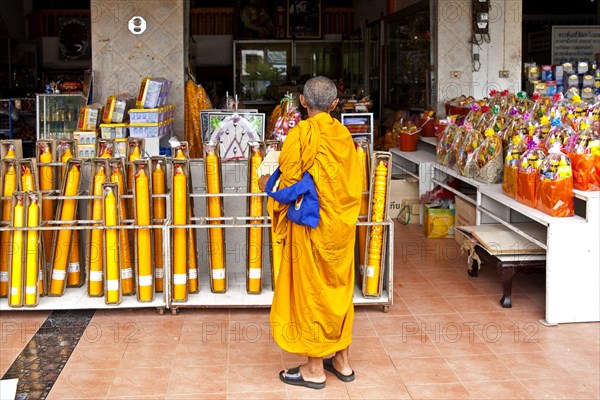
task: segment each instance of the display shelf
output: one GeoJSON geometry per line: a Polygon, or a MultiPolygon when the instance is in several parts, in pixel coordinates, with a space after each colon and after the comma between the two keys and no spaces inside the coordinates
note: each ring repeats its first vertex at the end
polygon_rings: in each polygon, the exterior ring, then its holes
{"type": "Polygon", "coordinates": [[[437,145],[437,142],[436,137],[428,137],[420,136],[420,141],[421,141],[429,145],[430,145],[434,146],[434,149],[437,145]]]}

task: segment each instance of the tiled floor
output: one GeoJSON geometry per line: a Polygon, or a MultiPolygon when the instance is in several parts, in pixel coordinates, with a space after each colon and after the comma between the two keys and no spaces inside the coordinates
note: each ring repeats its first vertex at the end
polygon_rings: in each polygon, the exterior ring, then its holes
{"type": "MultiPolygon", "coordinates": [[[[282,352],[269,336],[268,310],[182,310],[178,316],[158,315],[155,310],[108,310],[97,311],[50,393],[49,399],[328,399],[596,399],[600,396],[600,323],[566,324],[547,328],[538,322],[544,318],[544,275],[516,275],[513,287],[513,309],[502,309],[498,302],[502,294],[496,271],[483,267],[478,278],[467,277],[465,258],[454,241],[424,239],[419,226],[396,225],[394,304],[386,314],[378,307],[357,308],[351,358],[358,379],[346,385],[328,373],[326,390],[318,391],[284,385],[277,377],[278,370],[298,365],[304,358],[282,352]]],[[[0,315],[2,326],[0,373],[4,373],[47,316],[45,312],[11,312],[0,315]]]]}

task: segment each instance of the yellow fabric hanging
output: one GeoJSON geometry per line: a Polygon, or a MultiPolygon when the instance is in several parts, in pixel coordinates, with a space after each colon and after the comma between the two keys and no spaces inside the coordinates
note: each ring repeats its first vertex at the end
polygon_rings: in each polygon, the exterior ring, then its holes
{"type": "Polygon", "coordinates": [[[313,177],[319,198],[321,220],[316,229],[291,223],[285,217],[288,206],[280,204],[269,198],[268,209],[274,228],[273,241],[284,240],[286,244],[276,285],[270,317],[275,341],[286,351],[313,357],[321,357],[343,349],[350,345],[352,338],[354,278],[354,254],[356,223],[360,209],[362,186],[360,165],[353,141],[347,129],[327,113],[321,113],[301,123],[287,134],[279,159],[282,176],[280,187],[286,187],[300,180],[303,172],[308,170],[313,177]]]}

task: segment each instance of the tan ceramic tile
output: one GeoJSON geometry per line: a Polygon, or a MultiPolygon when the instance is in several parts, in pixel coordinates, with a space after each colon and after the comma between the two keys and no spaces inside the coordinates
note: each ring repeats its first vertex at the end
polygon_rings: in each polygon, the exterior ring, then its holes
{"type": "Polygon", "coordinates": [[[485,294],[474,284],[468,281],[444,282],[432,280],[433,287],[445,298],[454,297],[475,296],[485,294]]]}
{"type": "Polygon", "coordinates": [[[95,346],[121,346],[125,348],[129,342],[136,342],[137,325],[128,322],[124,324],[106,325],[101,325],[92,321],[86,328],[79,341],[76,347],[95,346]]]}
{"type": "Polygon", "coordinates": [[[117,369],[122,359],[125,352],[126,346],[120,345],[115,345],[77,346],[69,358],[64,368],[66,370],[109,369],[117,369]]]}
{"type": "Polygon", "coordinates": [[[431,340],[435,345],[440,354],[444,356],[486,355],[494,354],[487,345],[475,332],[475,330],[468,326],[462,325],[454,329],[449,327],[445,330],[442,330],[440,334],[430,335],[429,336],[431,340]]]}
{"type": "Polygon", "coordinates": [[[312,389],[295,387],[287,385],[288,387],[287,396],[288,399],[301,400],[321,399],[326,400],[332,399],[333,400],[344,400],[349,399],[348,391],[344,388],[343,389],[337,388],[333,388],[333,389],[328,386],[321,390],[316,390],[312,389]]]}
{"type": "Polygon", "coordinates": [[[124,353],[119,367],[123,368],[144,366],[145,367],[170,367],[173,365],[178,344],[176,343],[137,343],[133,344],[128,344],[127,348],[124,353]]]}
{"type": "Polygon", "coordinates": [[[214,322],[218,323],[224,321],[229,321],[230,311],[235,311],[228,309],[207,309],[185,308],[180,309],[178,315],[174,318],[182,319],[184,323],[214,322]]]}
{"type": "Polygon", "coordinates": [[[351,385],[348,385],[348,393],[351,400],[366,400],[379,399],[383,400],[387,399],[392,400],[407,400],[411,398],[405,386],[399,385],[391,386],[391,385],[371,387],[355,387],[351,385]]]}
{"type": "Polygon", "coordinates": [[[422,314],[434,314],[455,313],[455,310],[448,301],[447,301],[441,296],[431,296],[433,297],[413,298],[407,298],[403,300],[411,312],[416,316],[422,314]]]}
{"type": "Polygon", "coordinates": [[[229,342],[229,364],[231,365],[235,364],[262,363],[282,363],[282,354],[280,349],[275,342],[263,341],[259,341],[255,342],[229,342]]]}
{"type": "Polygon", "coordinates": [[[379,337],[354,337],[349,350],[350,360],[364,360],[387,359],[388,357],[380,341],[379,337]]]}
{"type": "Polygon", "coordinates": [[[145,368],[147,367],[128,367],[118,369],[116,375],[108,393],[108,397],[116,396],[149,395],[159,395],[166,396],[171,370],[170,366],[161,368],[153,367],[145,368]]]}
{"type": "Polygon", "coordinates": [[[229,346],[229,342],[200,342],[196,343],[182,343],[177,346],[175,356],[174,365],[183,366],[188,366],[191,368],[196,368],[205,365],[227,365],[228,361],[229,346]]]}
{"type": "Polygon", "coordinates": [[[467,325],[472,326],[476,332],[480,333],[489,327],[494,327],[502,332],[518,330],[523,328],[524,324],[520,324],[511,319],[503,309],[502,311],[490,312],[480,313],[482,312],[461,312],[460,314],[467,325]]]}
{"type": "Polygon", "coordinates": [[[521,383],[526,387],[528,392],[531,393],[532,397],[538,399],[546,398],[557,399],[584,399],[586,400],[594,398],[594,388],[586,383],[580,382],[574,382],[574,380],[569,378],[553,378],[551,379],[542,379],[526,380],[522,379],[521,383]]]}
{"type": "Polygon", "coordinates": [[[434,296],[439,297],[441,293],[430,283],[404,283],[400,282],[400,283],[395,284],[395,289],[398,293],[401,299],[405,300],[406,299],[428,297],[434,296]]]}
{"type": "Polygon", "coordinates": [[[182,327],[179,343],[217,342],[226,343],[229,341],[229,336],[235,334],[235,331],[229,331],[229,322],[225,321],[203,321],[205,322],[194,323],[184,323],[182,327]]]}
{"type": "Polygon", "coordinates": [[[402,316],[386,315],[371,318],[371,322],[378,336],[387,336],[410,335],[418,334],[420,331],[418,320],[412,316],[402,316]]]}
{"type": "Polygon", "coordinates": [[[441,355],[432,341],[427,335],[423,333],[424,334],[399,336],[389,336],[381,337],[381,341],[386,351],[391,358],[402,358],[425,357],[437,357],[441,355]]]}
{"type": "Polygon", "coordinates": [[[475,312],[484,313],[502,310],[502,308],[499,303],[500,297],[480,295],[482,296],[474,296],[452,297],[446,298],[446,300],[458,313],[469,312],[475,312]]]}
{"type": "Polygon", "coordinates": [[[511,381],[497,381],[475,382],[466,382],[463,384],[473,399],[487,399],[491,400],[504,399],[527,400],[532,400],[534,399],[521,382],[515,380],[511,381]]]}
{"type": "Polygon", "coordinates": [[[345,385],[350,388],[386,386],[402,386],[402,381],[394,365],[390,359],[380,359],[378,360],[360,360],[352,361],[352,367],[356,375],[355,380],[345,385]]]}
{"type": "Polygon", "coordinates": [[[108,394],[110,387],[116,375],[116,369],[106,369],[84,370],[63,370],[49,393],[48,399],[84,399],[104,397],[108,394]]]}
{"type": "Polygon", "coordinates": [[[181,335],[183,321],[175,319],[171,319],[161,323],[149,322],[138,322],[135,326],[135,331],[131,333],[132,343],[177,343],[181,335]]]}
{"type": "Polygon", "coordinates": [[[265,364],[259,364],[249,363],[229,366],[227,385],[228,392],[244,392],[265,391],[269,392],[274,391],[276,392],[284,390],[284,385],[279,379],[278,374],[282,369],[282,362],[277,363],[265,364]]]}
{"type": "Polygon", "coordinates": [[[503,366],[499,358],[494,355],[467,355],[463,356],[446,356],[445,359],[452,370],[460,379],[462,383],[469,382],[499,380],[513,380],[515,377],[510,370],[503,366]]]}
{"type": "Polygon", "coordinates": [[[196,394],[182,395],[167,395],[166,400],[227,400],[227,393],[195,393],[196,394]]]}
{"type": "Polygon", "coordinates": [[[4,348],[2,345],[2,350],[0,353],[0,376],[4,375],[10,367],[20,353],[21,353],[22,349],[18,348],[4,348]]]}
{"type": "Polygon", "coordinates": [[[214,394],[218,395],[227,393],[227,380],[228,368],[224,365],[205,365],[197,367],[191,367],[188,365],[176,365],[171,369],[170,379],[167,392],[168,396],[183,395],[206,394],[214,394]]]}
{"type": "Polygon", "coordinates": [[[353,338],[360,337],[367,337],[376,336],[376,332],[371,322],[371,320],[367,317],[355,317],[353,325],[353,338]]]}
{"type": "Polygon", "coordinates": [[[441,357],[426,357],[424,358],[392,358],[395,367],[402,380],[405,385],[418,385],[436,383],[446,383],[459,382],[459,378],[452,370],[446,361],[441,357]]]}
{"type": "Polygon", "coordinates": [[[537,342],[535,338],[528,335],[523,335],[522,331],[508,331],[504,332],[494,327],[487,327],[490,329],[483,329],[481,333],[478,333],[480,337],[487,345],[493,353],[497,354],[520,353],[530,353],[543,351],[543,349],[537,342]]]}
{"type": "Polygon", "coordinates": [[[548,356],[542,352],[536,353],[523,353],[503,354],[498,357],[504,366],[511,371],[518,380],[561,378],[566,376],[570,373],[561,362],[548,356]]]}
{"type": "Polygon", "coordinates": [[[411,399],[417,400],[426,399],[433,399],[437,400],[441,399],[448,400],[454,399],[461,400],[471,399],[471,397],[464,385],[457,383],[444,383],[440,384],[416,385],[408,385],[406,386],[411,397],[411,399]]]}
{"type": "Polygon", "coordinates": [[[254,399],[259,400],[283,400],[288,398],[285,390],[280,391],[266,392],[237,392],[239,393],[228,392],[227,397],[228,400],[250,400],[254,399]]]}

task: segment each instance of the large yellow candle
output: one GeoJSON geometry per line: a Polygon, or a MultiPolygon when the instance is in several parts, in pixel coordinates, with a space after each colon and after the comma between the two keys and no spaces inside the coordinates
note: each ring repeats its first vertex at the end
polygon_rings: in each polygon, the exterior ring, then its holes
{"type": "MultiPolygon", "coordinates": [[[[211,262],[211,275],[212,290],[215,292],[223,292],[226,288],[226,274],[224,258],[224,251],[223,228],[209,228],[209,250],[211,262]]],[[[207,193],[221,193],[219,160],[217,156],[214,152],[207,149],[207,153],[205,158],[206,178],[207,193]]],[[[208,197],[208,209],[209,217],[222,217],[221,201],[221,197],[208,197]]],[[[221,221],[209,221],[213,225],[220,225],[221,221]]]]}
{"type": "MultiPolygon", "coordinates": [[[[69,228],[63,230],[59,230],[56,242],[56,248],[53,256],[52,273],[49,291],[49,295],[62,295],[65,287],[66,270],[69,257],[69,250],[72,232],[69,228]]],[[[80,165],[75,163],[67,174],[67,181],[64,196],[76,196],[79,185],[80,175],[80,165]]],[[[60,221],[71,221],[74,219],[77,199],[64,199],[62,205],[60,221]]]]}
{"type": "Polygon", "coordinates": [[[102,147],[102,151],[99,157],[102,158],[112,158],[113,154],[112,149],[111,149],[109,144],[108,143],[104,143],[102,147]]]}
{"type": "Polygon", "coordinates": [[[34,178],[28,165],[23,165],[22,168],[21,181],[22,187],[22,191],[24,192],[31,191],[35,191],[34,178]]]}
{"type": "MultiPolygon", "coordinates": [[[[138,299],[141,301],[153,301],[153,274],[151,233],[150,228],[139,228],[137,231],[137,255],[138,277],[138,299]]],[[[151,225],[150,208],[150,195],[148,178],[142,165],[135,179],[136,196],[135,200],[136,204],[136,223],[140,226],[146,226],[151,225]]]]}
{"type": "MultiPolygon", "coordinates": [[[[363,222],[367,220],[369,201],[368,169],[367,156],[360,142],[357,147],[357,152],[361,174],[362,186],[363,194],[361,202],[360,215],[366,216],[358,219],[363,222]]],[[[361,287],[364,274],[365,264],[365,258],[366,240],[367,226],[359,226],[357,227],[359,255],[359,276],[361,287]]]]}
{"type": "Polygon", "coordinates": [[[67,161],[74,157],[70,147],[67,146],[64,151],[61,157],[61,163],[64,163],[61,167],[60,174],[60,178],[63,179],[65,178],[65,173],[66,165],[67,161]]]}
{"type": "Polygon", "coordinates": [[[71,248],[69,256],[69,261],[67,273],[67,286],[79,287],[82,283],[81,275],[80,258],[80,236],[78,230],[73,230],[71,248]]]}
{"type": "MultiPolygon", "coordinates": [[[[46,165],[41,165],[39,169],[40,190],[44,192],[55,191],[54,176],[54,170],[52,166],[46,165]]],[[[42,194],[43,198],[42,203],[42,217],[43,221],[53,221],[55,217],[55,204],[54,200],[46,199],[50,194],[42,194]]],[[[53,231],[50,230],[46,230],[42,232],[44,243],[44,248],[45,258],[50,265],[51,255],[52,257],[52,239],[53,231]]],[[[41,145],[41,149],[42,151],[39,157],[39,161],[43,164],[52,163],[53,159],[50,146],[45,145],[41,145]]],[[[43,283],[43,280],[39,282],[43,283]]]]}
{"type": "MultiPolygon", "coordinates": [[[[127,175],[127,186],[130,191],[132,191],[135,183],[134,180],[134,167],[133,162],[140,159],[140,153],[139,146],[134,142],[130,143],[133,147],[128,158],[127,175]]],[[[129,202],[130,215],[134,215],[134,201],[132,198],[129,202]]]]}
{"type": "MultiPolygon", "coordinates": [[[[10,288],[9,304],[16,307],[22,305],[23,283],[23,230],[13,230],[12,251],[11,279],[10,288]]],[[[22,228],[24,225],[24,212],[23,199],[21,195],[15,206],[13,217],[13,228],[22,228]]]]}
{"type": "Polygon", "coordinates": [[[5,159],[15,159],[16,157],[16,155],[14,151],[14,147],[11,145],[9,145],[7,149],[7,154],[5,155],[5,159]]]}
{"type": "MultiPolygon", "coordinates": [[[[103,296],[104,283],[103,266],[103,230],[99,229],[92,229],[90,234],[91,236],[88,252],[89,267],[88,288],[88,294],[93,297],[99,297],[103,296]]],[[[102,220],[103,211],[102,190],[102,184],[106,182],[106,175],[104,165],[99,165],[93,180],[93,196],[98,196],[92,200],[92,208],[91,212],[93,221],[98,221],[93,225],[100,225],[102,220]]]]}
{"type": "MultiPolygon", "coordinates": [[[[156,292],[162,292],[164,284],[163,243],[162,229],[156,228],[154,231],[154,244],[155,266],[155,288],[156,292]]],[[[161,162],[158,162],[153,172],[152,179],[153,194],[157,195],[161,195],[165,194],[165,174],[161,162]]],[[[156,220],[162,220],[166,218],[166,199],[163,197],[153,197],[153,218],[156,220]]]]}
{"type": "MultiPolygon", "coordinates": [[[[382,263],[382,250],[384,229],[383,225],[374,225],[371,229],[369,242],[367,268],[365,272],[366,286],[365,293],[369,295],[380,295],[379,281],[382,263]]],[[[385,209],[388,169],[381,160],[375,169],[375,175],[373,199],[371,217],[371,222],[383,222],[385,209]]]]}
{"type": "MultiPolygon", "coordinates": [[[[8,294],[8,266],[10,254],[10,248],[9,244],[10,238],[10,230],[4,230],[0,235],[1,240],[0,245],[0,297],[6,297],[8,294]]],[[[6,199],[2,201],[2,221],[10,222],[12,209],[12,195],[16,189],[17,181],[17,176],[15,168],[11,163],[4,177],[4,182],[3,195],[6,199]]]]}
{"type": "MultiPolygon", "coordinates": [[[[248,229],[248,235],[247,288],[247,292],[252,293],[257,293],[261,292],[262,280],[262,235],[263,229],[259,227],[248,229]]],[[[263,158],[258,148],[251,157],[250,176],[250,193],[261,193],[258,183],[258,168],[262,162],[263,158]]],[[[252,196],[249,200],[249,217],[263,216],[263,196],[252,196]]],[[[260,224],[261,220],[251,220],[249,224],[260,224]]]]}
{"type": "MultiPolygon", "coordinates": [[[[188,278],[187,280],[189,293],[196,293],[199,291],[198,272],[197,258],[196,239],[196,229],[191,228],[187,230],[187,238],[188,242],[187,247],[189,260],[188,265],[188,278]]],[[[189,196],[188,203],[188,214],[191,219],[194,216],[193,211],[193,199],[189,196]]],[[[181,146],[176,151],[176,155],[173,159],[187,159],[181,146]]]]}
{"type": "MultiPolygon", "coordinates": [[[[121,290],[123,295],[130,295],[134,294],[134,290],[133,267],[130,240],[129,230],[125,229],[120,229],[119,238],[120,247],[119,251],[121,263],[121,290]]],[[[117,184],[119,196],[125,195],[125,180],[120,168],[115,166],[111,175],[110,181],[117,184]]],[[[125,220],[127,216],[125,199],[119,197],[119,214],[121,221],[125,220]]]]}
{"type": "MultiPolygon", "coordinates": [[[[119,303],[120,299],[120,278],[119,255],[119,249],[117,229],[113,228],[107,228],[105,231],[105,242],[106,272],[106,303],[119,303]]],[[[107,227],[116,227],[117,225],[117,211],[116,198],[112,190],[108,189],[104,200],[105,216],[106,214],[105,222],[107,227]]]]}
{"type": "MultiPolygon", "coordinates": [[[[187,298],[187,239],[185,228],[173,228],[173,301],[185,301],[187,298]]],[[[173,222],[174,226],[181,225],[187,224],[187,178],[181,166],[176,164],[173,179],[173,222]]]]}
{"type": "Polygon", "coordinates": [[[26,262],[26,268],[25,272],[26,276],[25,295],[25,304],[31,306],[36,304],[38,296],[38,276],[39,272],[38,259],[38,232],[35,228],[39,227],[39,208],[37,198],[31,202],[28,208],[27,226],[34,229],[29,229],[27,233],[26,262]]]}

